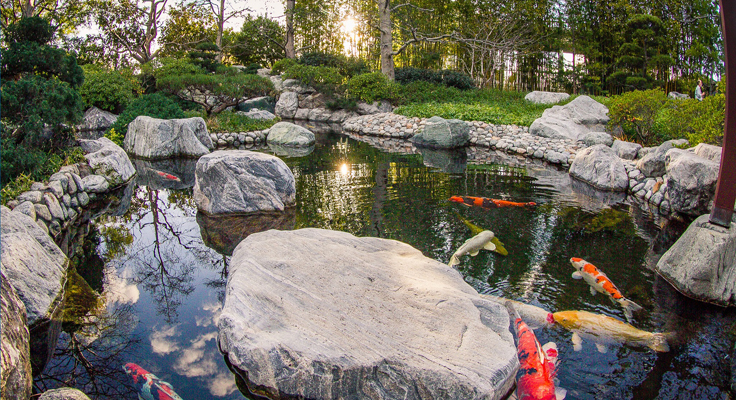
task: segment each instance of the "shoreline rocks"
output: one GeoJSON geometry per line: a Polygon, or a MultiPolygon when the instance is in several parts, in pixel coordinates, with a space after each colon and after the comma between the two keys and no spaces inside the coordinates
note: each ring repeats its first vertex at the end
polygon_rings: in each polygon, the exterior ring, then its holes
{"type": "Polygon", "coordinates": [[[146,116],[139,116],[129,124],[127,133],[124,140],[124,150],[129,153],[144,159],[161,159],[179,157],[192,157],[196,158],[209,153],[215,148],[210,137],[204,120],[200,117],[168,120],[154,118],[146,116]]]}
{"type": "Polygon", "coordinates": [[[284,146],[301,147],[307,147],[313,145],[315,142],[315,135],[309,130],[301,126],[288,122],[281,121],[273,125],[268,132],[267,139],[267,143],[284,146]]]}

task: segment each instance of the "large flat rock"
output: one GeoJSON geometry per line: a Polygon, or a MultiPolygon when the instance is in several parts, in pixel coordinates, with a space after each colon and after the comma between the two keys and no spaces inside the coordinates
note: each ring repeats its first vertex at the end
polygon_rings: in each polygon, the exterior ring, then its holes
{"type": "Polygon", "coordinates": [[[294,231],[269,231],[252,234],[237,246],[230,264],[224,308],[219,321],[219,344],[232,364],[247,375],[250,387],[288,398],[419,399],[500,399],[512,387],[518,364],[507,312],[498,304],[480,297],[453,268],[424,256],[411,246],[397,241],[375,238],[359,238],[347,233],[316,229],[302,229],[294,231]]]}
{"type": "Polygon", "coordinates": [[[124,147],[125,151],[140,158],[149,159],[162,159],[178,157],[191,157],[196,158],[211,152],[215,147],[208,133],[205,121],[200,117],[170,120],[153,118],[146,116],[139,116],[129,124],[127,133],[124,140],[124,147]]]}
{"type": "Polygon", "coordinates": [[[574,140],[581,140],[588,132],[605,131],[605,126],[608,122],[610,118],[607,116],[608,110],[604,105],[585,95],[581,95],[569,103],[563,106],[554,106],[544,111],[543,115],[532,123],[529,130],[530,133],[539,136],[550,138],[564,138],[574,140]]]}
{"type": "Polygon", "coordinates": [[[2,361],[0,371],[0,399],[28,399],[32,392],[32,374],[29,344],[30,337],[28,328],[26,324],[26,311],[24,305],[4,275],[0,279],[0,292],[2,311],[1,317],[2,323],[1,337],[2,351],[2,361]]]}

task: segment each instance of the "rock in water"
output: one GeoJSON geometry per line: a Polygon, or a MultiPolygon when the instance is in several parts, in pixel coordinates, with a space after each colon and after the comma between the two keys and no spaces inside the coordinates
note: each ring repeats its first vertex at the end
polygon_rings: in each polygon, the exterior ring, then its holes
{"type": "Polygon", "coordinates": [[[207,129],[205,121],[200,117],[191,118],[166,120],[143,116],[139,116],[129,124],[128,129],[124,142],[124,151],[145,159],[161,159],[177,157],[198,157],[207,154],[215,148],[207,129]]]}
{"type": "Polygon", "coordinates": [[[199,210],[209,214],[246,213],[260,211],[282,211],[295,204],[295,179],[291,171],[285,163],[277,157],[263,153],[235,150],[213,152],[200,158],[197,163],[195,173],[195,184],[193,190],[193,198],[199,210]]]}
{"type": "Polygon", "coordinates": [[[569,170],[570,175],[587,183],[601,190],[610,191],[626,191],[628,187],[628,176],[623,163],[614,150],[603,144],[599,144],[584,149],[578,152],[569,170]]]}
{"type": "Polygon", "coordinates": [[[237,246],[230,264],[224,309],[219,320],[219,344],[232,365],[246,374],[250,386],[284,397],[323,399],[330,398],[391,399],[500,399],[512,387],[518,363],[507,312],[499,304],[483,299],[464,281],[459,273],[446,265],[426,257],[409,245],[397,241],[375,238],[359,238],[347,233],[317,229],[301,229],[294,231],[269,231],[252,234],[237,246]]]}
{"type": "Polygon", "coordinates": [[[315,142],[315,135],[308,129],[292,123],[282,121],[275,124],[269,130],[267,138],[267,142],[269,145],[273,144],[278,145],[300,147],[307,147],[313,145],[315,142]]]}
{"type": "Polygon", "coordinates": [[[467,123],[463,121],[455,119],[447,120],[437,116],[433,116],[426,121],[423,131],[413,136],[411,140],[415,145],[433,148],[448,149],[467,146],[469,139],[469,127],[467,123]]]}

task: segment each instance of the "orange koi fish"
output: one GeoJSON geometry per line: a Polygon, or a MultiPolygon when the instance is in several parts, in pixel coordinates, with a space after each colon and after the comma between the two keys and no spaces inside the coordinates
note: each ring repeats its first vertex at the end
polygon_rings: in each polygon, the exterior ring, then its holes
{"type": "Polygon", "coordinates": [[[536,206],[536,203],[532,202],[522,203],[481,197],[463,196],[452,196],[449,200],[452,202],[460,203],[469,206],[477,206],[486,209],[505,207],[527,207],[536,206]]]}
{"type": "Polygon", "coordinates": [[[575,279],[584,279],[590,286],[591,295],[595,295],[597,291],[608,296],[612,302],[620,304],[623,308],[626,319],[630,322],[634,312],[641,310],[641,306],[623,296],[620,291],[607,276],[596,267],[583,259],[574,257],[569,260],[576,270],[571,276],[575,279]]]}
{"type": "Polygon", "coordinates": [[[517,345],[517,354],[520,364],[520,368],[517,374],[517,399],[522,400],[563,400],[567,392],[561,388],[555,388],[554,379],[556,374],[555,365],[557,361],[558,352],[555,344],[551,342],[541,346],[534,333],[521,318],[511,302],[507,302],[506,306],[514,319],[514,323],[517,345]]]}
{"type": "Polygon", "coordinates": [[[158,175],[166,179],[175,181],[179,182],[180,180],[181,179],[173,175],[162,171],[154,170],[158,175]]]}

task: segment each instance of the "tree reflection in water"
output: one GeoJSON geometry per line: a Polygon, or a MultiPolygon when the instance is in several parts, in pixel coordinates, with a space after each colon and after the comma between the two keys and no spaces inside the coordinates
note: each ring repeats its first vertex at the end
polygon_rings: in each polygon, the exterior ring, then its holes
{"type": "Polygon", "coordinates": [[[130,358],[140,339],[132,335],[137,322],[131,305],[123,305],[112,310],[102,309],[99,315],[88,315],[75,321],[65,322],[54,356],[44,371],[34,381],[35,389],[40,392],[57,387],[76,387],[92,398],[129,398],[135,395],[135,390],[130,379],[121,368],[130,358]]]}
{"type": "Polygon", "coordinates": [[[124,256],[114,260],[119,268],[131,268],[133,272],[131,281],[150,293],[155,303],[158,314],[164,317],[165,323],[172,324],[178,320],[178,308],[186,297],[194,291],[193,272],[200,266],[224,267],[225,259],[202,244],[195,218],[196,208],[192,203],[191,196],[179,191],[155,190],[141,186],[134,197],[128,216],[135,240],[124,256]],[[166,198],[161,197],[168,194],[166,198]]]}

